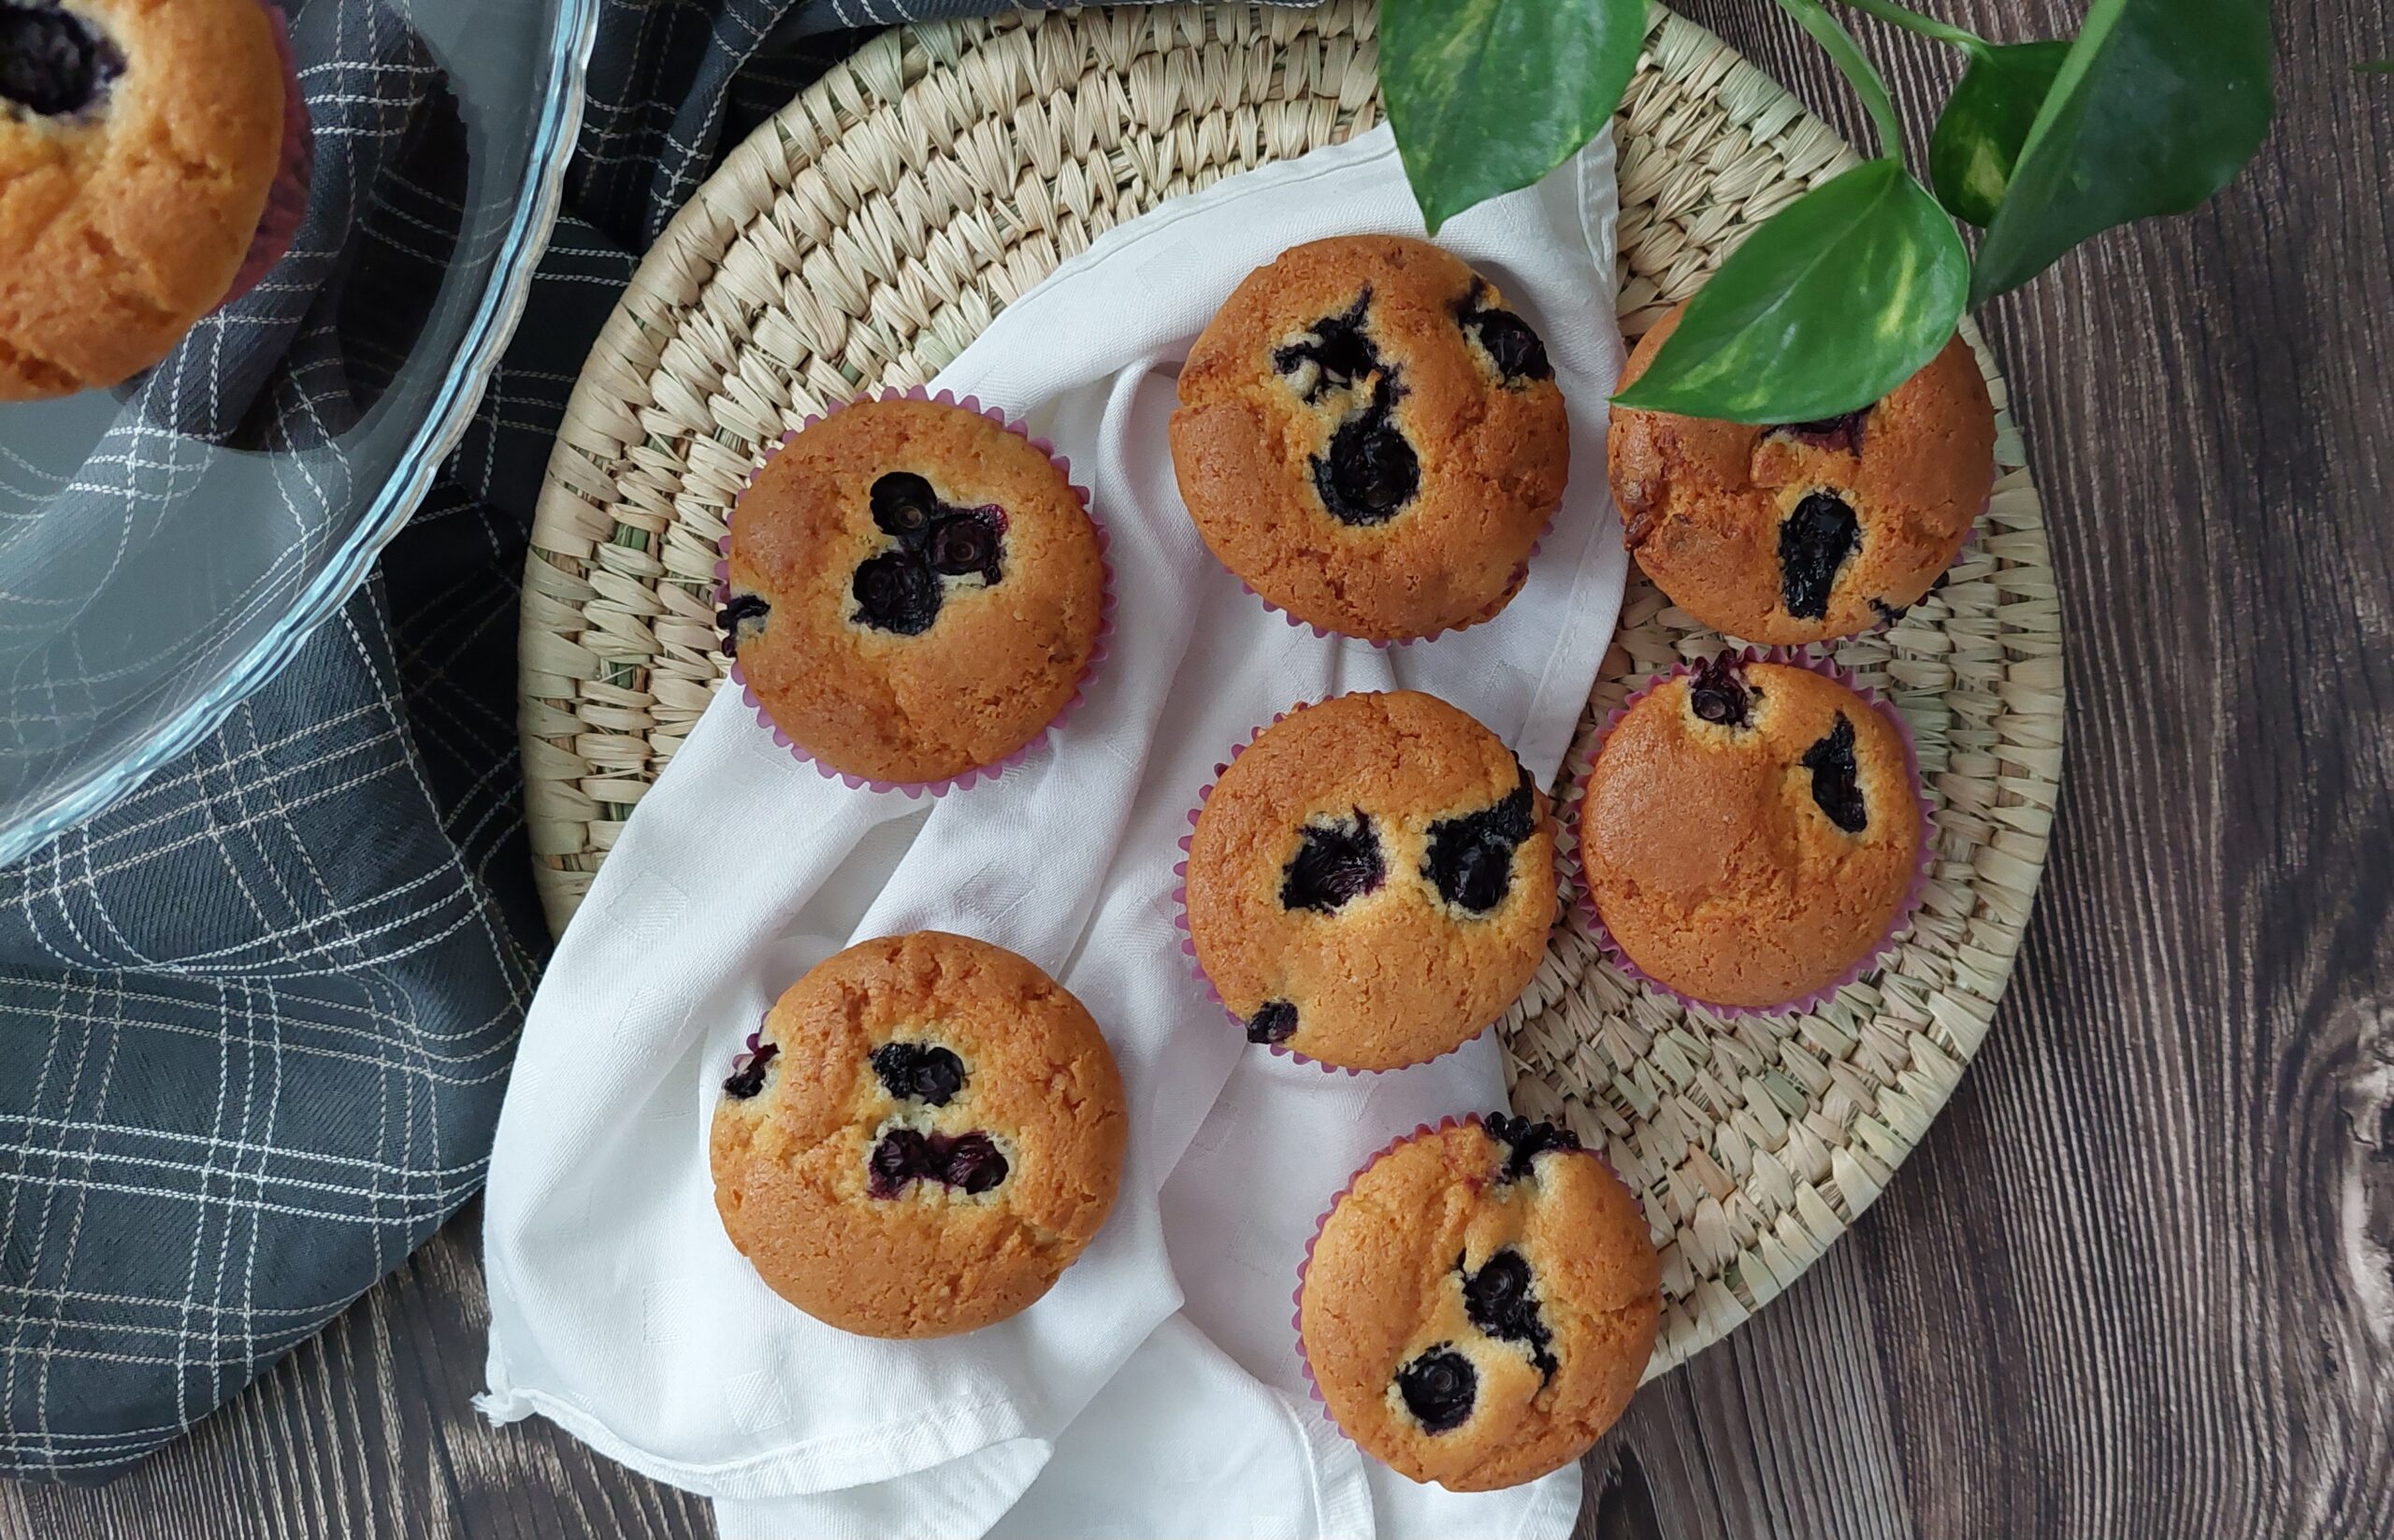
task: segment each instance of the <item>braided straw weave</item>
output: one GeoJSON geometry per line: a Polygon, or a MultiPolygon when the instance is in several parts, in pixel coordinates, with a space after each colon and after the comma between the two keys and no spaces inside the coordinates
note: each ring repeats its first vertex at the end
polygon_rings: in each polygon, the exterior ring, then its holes
{"type": "MultiPolygon", "coordinates": [[[[712,618],[713,572],[728,507],[761,450],[808,413],[866,389],[927,381],[1014,298],[1111,225],[1227,175],[1349,137],[1377,122],[1374,9],[1360,0],[1334,0],[1317,11],[1183,7],[1022,16],[887,33],[810,89],[737,151],[660,238],[594,350],[559,435],[532,539],[522,619],[522,719],[537,873],[552,925],[565,925],[630,813],[725,676],[712,618]]],[[[1814,1015],[1727,1026],[1641,990],[1604,962],[1575,914],[1505,1026],[1519,1111],[1567,1118],[1638,1190],[1665,1242],[1666,1308],[1656,1374],[1726,1332],[1794,1279],[1875,1197],[1942,1105],[1984,1033],[2011,971],[2044,859],[2059,766],[2064,701],[2058,604],[2036,495],[2007,414],[1994,505],[1947,586],[1889,632],[1842,645],[1838,660],[1892,697],[1912,725],[1936,803],[1937,860],[1924,909],[1890,967],[1814,1015]]],[[[1756,223],[1853,159],[1829,129],[1704,29],[1659,8],[1621,117],[1621,321],[1633,338],[1689,291],[1756,223]]],[[[1654,670],[1720,645],[1635,577],[1586,726],[1654,670]]]]}

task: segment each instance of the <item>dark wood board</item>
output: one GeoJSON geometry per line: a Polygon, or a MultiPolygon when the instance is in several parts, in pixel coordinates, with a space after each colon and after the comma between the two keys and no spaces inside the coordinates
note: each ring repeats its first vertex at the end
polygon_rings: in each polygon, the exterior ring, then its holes
{"type": "MultiPolygon", "coordinates": [[[[1856,1230],[1748,1327],[1650,1388],[1592,1459],[1583,1534],[1623,1540],[2394,1535],[2394,79],[2354,68],[2394,53],[2394,20],[2380,0],[2286,0],[2277,8],[2285,111],[2264,159],[2224,199],[2188,218],[2107,236],[1985,316],[2046,503],[2064,592],[2071,699],[2062,819],[2020,970],[1984,1049],[1924,1145],[1856,1230]]],[[[473,1210],[416,1259],[192,1436],[96,1491],[0,1484],[0,1536],[81,1540],[617,1536],[667,1540],[710,1533],[705,1504],[620,1470],[540,1421],[494,1430],[469,1404],[482,1382],[483,1314],[473,1210]]],[[[1854,135],[1863,125],[1831,69],[1769,0],[1685,0],[1685,7],[1854,135]]],[[[1927,124],[1955,67],[1928,45],[1857,19],[1910,122],[1927,124]]],[[[1930,0],[1929,9],[2007,40],[2074,25],[2078,0],[1930,0]]]]}

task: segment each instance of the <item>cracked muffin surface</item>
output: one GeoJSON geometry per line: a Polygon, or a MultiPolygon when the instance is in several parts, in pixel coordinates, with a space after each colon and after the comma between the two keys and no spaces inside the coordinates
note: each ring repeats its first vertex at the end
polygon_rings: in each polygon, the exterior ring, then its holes
{"type": "Polygon", "coordinates": [[[73,0],[62,5],[0,0],[0,400],[37,399],[120,382],[158,361],[203,317],[225,300],[257,236],[284,155],[284,114],[292,90],[275,24],[258,0],[73,0]]]}
{"type": "Polygon", "coordinates": [[[879,1337],[930,1337],[971,1331],[1016,1314],[1041,1297],[1098,1233],[1117,1196],[1127,1120],[1121,1078],[1097,1025],[1076,999],[1030,961],[983,941],[930,931],[864,942],[824,960],[781,997],[724,1084],[709,1140],[715,1202],[728,1235],[771,1288],[809,1315],[844,1331],[879,1337]]]}
{"type": "Polygon", "coordinates": [[[1901,914],[1918,870],[1926,818],[1899,729],[1880,709],[1844,684],[1803,668],[1723,655],[1651,690],[1608,732],[1590,770],[1579,813],[1579,856],[1591,899],[1612,941],[1644,971],[1667,987],[1710,1004],[1757,1010],[1797,1000],[1835,983],[1878,949],[1901,914]]]}
{"type": "Polygon", "coordinates": [[[1336,1067],[1380,1071],[1431,1059],[1468,1040],[1501,1015],[1536,971],[1557,908],[1550,801],[1501,740],[1465,712],[1426,693],[1348,694],[1294,711],[1237,755],[1208,794],[1190,839],[1186,881],[1190,934],[1200,968],[1253,1043],[1278,1044],[1336,1067]]]}
{"type": "Polygon", "coordinates": [[[998,763],[1038,738],[1074,698],[1096,653],[1103,620],[1105,572],[1097,529],[1062,468],[1022,436],[971,410],[931,400],[858,401],[815,423],[785,443],[760,468],[734,510],[719,630],[771,720],[804,753],[834,771],[902,784],[936,782],[998,763]]]}
{"type": "Polygon", "coordinates": [[[1565,405],[1541,338],[1493,284],[1449,252],[1426,241],[1392,236],[1349,236],[1300,245],[1247,277],[1199,338],[1183,369],[1169,437],[1180,494],[1207,546],[1244,583],[1293,618],[1334,632],[1382,640],[1411,640],[1490,619],[1524,583],[1531,551],[1562,501],[1570,450],[1565,405]]]}
{"type": "Polygon", "coordinates": [[[1298,1328],[1306,1362],[1334,1420],[1364,1450],[1410,1478],[1462,1490],[1486,1490],[1528,1481],[1579,1459],[1624,1411],[1651,1357],[1659,1319],[1660,1262],[1643,1215],[1624,1185],[1564,1128],[1499,1115],[1419,1133],[1392,1146],[1360,1173],[1325,1219],[1307,1260],[1299,1295],[1298,1328]]]}

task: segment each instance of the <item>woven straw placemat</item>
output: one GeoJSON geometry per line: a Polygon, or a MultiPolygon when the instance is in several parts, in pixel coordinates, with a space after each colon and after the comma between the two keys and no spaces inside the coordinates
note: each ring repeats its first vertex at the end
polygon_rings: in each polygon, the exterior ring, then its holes
{"type": "MultiPolygon", "coordinates": [[[[1374,9],[1364,0],[1337,0],[1313,12],[1231,7],[1127,8],[943,24],[885,34],[801,95],[736,151],[659,239],[594,350],[562,426],[533,532],[522,617],[522,719],[532,842],[551,925],[563,928],[630,813],[725,676],[712,615],[714,569],[729,503],[767,445],[810,412],[870,388],[925,382],[1014,298],[1111,225],[1227,175],[1347,138],[1377,122],[1374,9]]],[[[1505,1027],[1520,1111],[1566,1117],[1638,1190],[1665,1242],[1666,1311],[1654,1374],[1721,1336],[1792,1281],[1874,1199],[1945,1101],[1983,1037],[2009,976],[2044,859],[2061,754],[2063,687],[2058,603],[2037,498],[2007,413],[1994,504],[1947,585],[1888,632],[1841,645],[1837,659],[1896,699],[1912,727],[1935,802],[1936,863],[1924,909],[1888,968],[1811,1015],[1725,1025],[1642,990],[1604,962],[1575,913],[1505,1027]]],[[[1659,8],[1621,117],[1621,321],[1633,338],[1687,293],[1756,223],[1853,159],[1831,131],[1703,28],[1659,8]]],[[[1635,576],[1586,726],[1653,671],[1721,644],[1635,576]]]]}

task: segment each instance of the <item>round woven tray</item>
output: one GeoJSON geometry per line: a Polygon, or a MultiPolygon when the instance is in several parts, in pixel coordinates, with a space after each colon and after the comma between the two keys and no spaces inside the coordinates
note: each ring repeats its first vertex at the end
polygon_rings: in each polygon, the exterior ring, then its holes
{"type": "MultiPolygon", "coordinates": [[[[1347,138],[1377,122],[1374,8],[1361,0],[1335,0],[1315,11],[1182,7],[1051,13],[886,33],[797,99],[738,150],[659,239],[593,352],[559,434],[532,538],[523,606],[522,724],[536,871],[552,926],[564,927],[628,815],[725,677],[712,616],[713,572],[729,503],[767,445],[810,412],[867,389],[927,381],[1009,302],[1109,226],[1224,176],[1347,138]]],[[[2062,748],[2063,686],[2058,604],[2037,497],[2007,413],[1994,504],[1947,585],[1889,632],[1841,645],[1837,659],[1896,699],[1913,728],[1936,805],[1937,859],[1925,907],[1888,968],[1811,1015],[1725,1025],[1642,990],[1604,962],[1575,912],[1505,1027],[1520,1111],[1566,1117],[1638,1190],[1665,1243],[1666,1313],[1653,1374],[1718,1338],[1791,1282],[1874,1199],[1944,1102],[1983,1036],[2008,979],[2044,860],[2062,748]]],[[[1853,160],[1834,134],[1709,32],[1659,7],[1621,118],[1620,320],[1633,339],[1777,208],[1853,160]]],[[[1655,669],[1720,645],[1634,576],[1587,727],[1655,669]]]]}

